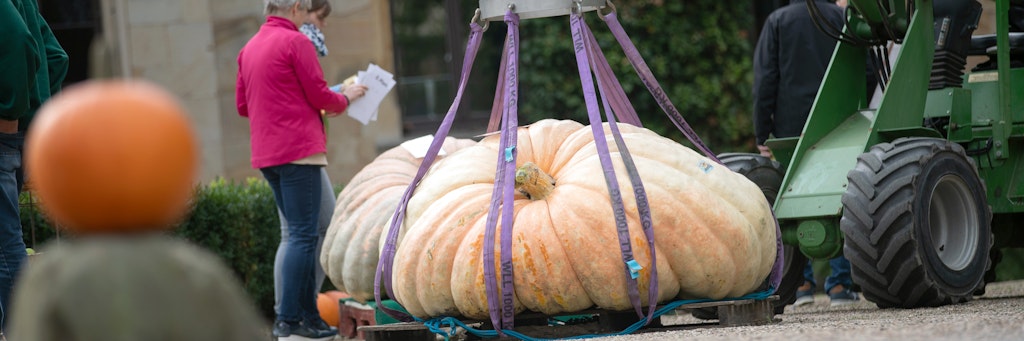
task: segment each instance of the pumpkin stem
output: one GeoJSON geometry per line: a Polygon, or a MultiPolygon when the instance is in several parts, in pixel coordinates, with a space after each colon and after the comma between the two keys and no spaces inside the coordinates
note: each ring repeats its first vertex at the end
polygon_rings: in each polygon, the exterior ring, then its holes
{"type": "Polygon", "coordinates": [[[531,162],[527,162],[516,169],[515,180],[515,188],[529,199],[534,200],[542,200],[547,197],[554,188],[555,184],[555,179],[541,170],[538,166],[531,162]]]}

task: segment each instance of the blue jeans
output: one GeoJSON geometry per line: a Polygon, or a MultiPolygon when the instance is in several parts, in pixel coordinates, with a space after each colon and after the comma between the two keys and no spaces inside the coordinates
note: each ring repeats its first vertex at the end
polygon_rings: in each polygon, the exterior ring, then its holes
{"type": "Polygon", "coordinates": [[[288,237],[279,246],[279,252],[283,253],[280,270],[275,263],[275,272],[280,271],[281,285],[279,289],[281,297],[277,320],[292,322],[311,319],[319,319],[319,313],[316,304],[315,266],[318,261],[316,255],[318,236],[317,222],[320,213],[321,183],[320,171],[324,167],[315,165],[305,165],[285,164],[260,169],[273,190],[277,207],[284,215],[288,224],[288,237]]]}
{"type": "MultiPolygon", "coordinates": [[[[842,285],[844,289],[851,289],[852,283],[850,265],[849,261],[844,256],[840,255],[829,260],[831,271],[830,275],[826,277],[825,286],[825,293],[828,294],[835,286],[842,285]]],[[[816,282],[814,278],[813,269],[809,260],[804,270],[804,280],[811,283],[813,288],[816,286],[816,282]]]]}
{"type": "Polygon", "coordinates": [[[19,199],[19,194],[23,185],[22,150],[24,139],[23,133],[11,134],[0,134],[0,188],[4,194],[0,202],[0,326],[5,325],[8,320],[12,291],[19,273],[27,257],[20,220],[19,199]]]}
{"type": "MultiPolygon", "coordinates": [[[[330,224],[333,213],[336,200],[334,194],[334,190],[325,168],[321,167],[320,175],[321,183],[320,210],[318,221],[318,238],[315,255],[314,256],[316,260],[314,280],[314,294],[318,293],[325,278],[325,273],[319,261],[325,235],[330,224]]],[[[283,212],[279,209],[279,220],[281,224],[281,243],[276,253],[274,269],[275,299],[275,312],[280,314],[280,307],[282,295],[281,289],[283,277],[281,271],[283,266],[286,242],[289,238],[289,226],[283,212]]]]}

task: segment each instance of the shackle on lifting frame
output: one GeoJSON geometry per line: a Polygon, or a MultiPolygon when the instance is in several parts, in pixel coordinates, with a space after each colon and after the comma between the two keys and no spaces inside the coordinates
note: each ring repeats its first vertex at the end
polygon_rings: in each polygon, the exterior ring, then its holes
{"type": "Polygon", "coordinates": [[[480,0],[478,16],[473,21],[480,20],[482,25],[492,20],[501,21],[508,9],[519,15],[520,20],[547,17],[567,15],[573,13],[574,9],[582,13],[602,9],[613,5],[605,0],[480,0]]]}

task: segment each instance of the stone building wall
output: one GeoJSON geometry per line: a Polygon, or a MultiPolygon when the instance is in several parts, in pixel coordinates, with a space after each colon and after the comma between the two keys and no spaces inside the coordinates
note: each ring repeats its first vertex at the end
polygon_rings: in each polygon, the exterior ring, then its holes
{"type": "MultiPolygon", "coordinates": [[[[177,95],[189,110],[201,140],[203,168],[201,174],[204,181],[220,176],[236,179],[260,175],[250,167],[248,121],[238,116],[234,104],[237,53],[264,21],[262,0],[101,0],[102,33],[94,43],[91,73],[92,78],[128,76],[147,79],[165,87],[177,95]]],[[[334,85],[372,63],[393,71],[393,59],[388,2],[364,0],[335,1],[331,2],[334,9],[324,31],[331,54],[321,60],[327,82],[334,85]]],[[[334,117],[329,127],[328,147],[329,173],[334,183],[344,183],[377,155],[378,150],[401,142],[400,116],[396,98],[393,93],[381,107],[378,120],[365,126],[348,117],[334,117]]]]}

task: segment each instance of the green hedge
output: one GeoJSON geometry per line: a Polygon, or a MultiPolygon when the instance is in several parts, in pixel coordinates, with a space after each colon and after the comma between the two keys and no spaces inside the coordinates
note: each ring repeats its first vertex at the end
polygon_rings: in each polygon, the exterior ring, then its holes
{"type": "MultiPolygon", "coordinates": [[[[671,1],[617,0],[619,21],[678,110],[707,144],[717,153],[754,150],[752,114],[752,48],[749,29],[753,20],[750,2],[720,1],[671,1]]],[[[548,117],[588,122],[567,18],[567,16],[526,20],[521,23],[521,71],[519,75],[521,90],[520,106],[521,120],[529,122],[548,117]]],[[[686,143],[685,139],[658,106],[647,88],[643,85],[605,24],[591,13],[585,16],[611,66],[645,126],[664,136],[686,143]]],[[[504,24],[491,24],[492,31],[503,31],[504,24]]]]}
{"type": "Polygon", "coordinates": [[[280,227],[272,189],[263,179],[249,178],[243,183],[218,179],[213,181],[206,186],[197,188],[194,198],[192,214],[174,230],[175,234],[208,249],[222,257],[235,272],[248,293],[265,316],[273,316],[274,295],[273,276],[273,266],[276,250],[280,240],[280,227]]]}
{"type": "MultiPolygon", "coordinates": [[[[217,254],[232,268],[247,292],[264,316],[270,318],[274,316],[273,264],[280,237],[280,228],[272,190],[265,180],[258,178],[249,178],[244,181],[233,181],[220,178],[195,189],[191,211],[187,218],[172,230],[172,234],[190,241],[217,254]]],[[[28,247],[37,247],[53,240],[57,235],[52,224],[41,210],[31,192],[23,192],[20,199],[22,206],[21,217],[25,242],[28,247]]],[[[333,289],[329,281],[325,281],[323,290],[333,289]]],[[[342,186],[334,186],[335,195],[340,192],[342,186]]]]}
{"type": "MultiPolygon", "coordinates": [[[[264,316],[272,317],[274,300],[273,275],[273,263],[280,235],[279,223],[272,191],[263,179],[251,178],[243,182],[218,179],[195,189],[193,208],[187,219],[173,229],[173,234],[193,242],[219,255],[232,269],[264,316]]],[[[22,206],[21,215],[25,241],[28,248],[43,245],[55,238],[56,234],[52,224],[40,209],[31,193],[26,192],[21,195],[22,206]]]]}

